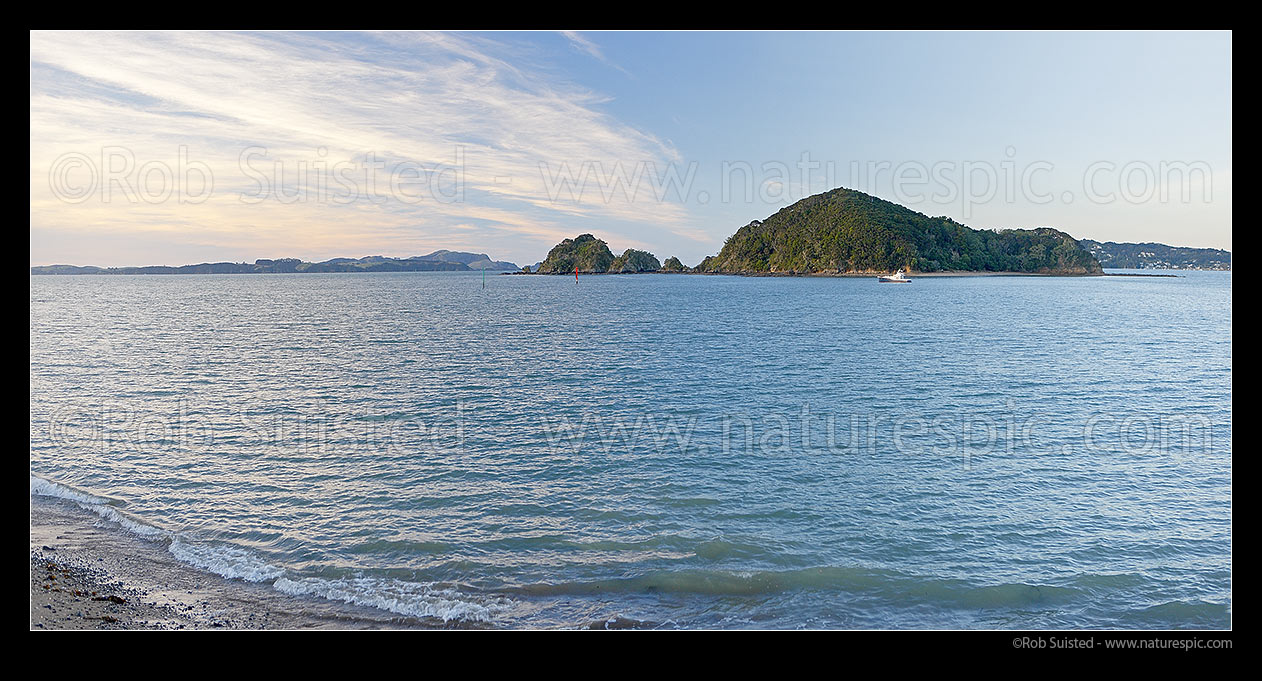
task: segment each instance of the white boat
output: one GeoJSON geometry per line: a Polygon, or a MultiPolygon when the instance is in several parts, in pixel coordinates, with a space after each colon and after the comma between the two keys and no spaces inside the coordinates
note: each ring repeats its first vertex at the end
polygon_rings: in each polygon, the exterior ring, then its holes
{"type": "Polygon", "coordinates": [[[905,276],[904,271],[900,269],[894,275],[888,276],[882,276],[878,277],[878,282],[883,283],[911,283],[911,279],[905,276]]]}

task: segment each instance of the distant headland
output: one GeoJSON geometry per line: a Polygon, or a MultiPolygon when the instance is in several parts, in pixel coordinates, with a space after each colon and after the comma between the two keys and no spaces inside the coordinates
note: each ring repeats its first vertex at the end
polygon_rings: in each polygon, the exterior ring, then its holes
{"type": "Polygon", "coordinates": [[[1157,243],[1133,243],[1099,242],[1082,238],[1079,243],[1096,257],[1103,267],[1123,269],[1185,269],[1231,271],[1231,252],[1222,249],[1178,247],[1157,243]]]}
{"type": "Polygon", "coordinates": [[[520,268],[512,262],[492,260],[488,255],[445,250],[439,250],[427,255],[404,258],[393,258],[382,256],[369,256],[361,258],[337,258],[320,262],[306,262],[295,258],[260,259],[252,263],[219,262],[178,266],[106,267],[55,265],[31,267],[31,275],[116,274],[253,274],[300,273],[391,272],[436,271],[487,271],[492,272],[515,271],[520,268]]]}

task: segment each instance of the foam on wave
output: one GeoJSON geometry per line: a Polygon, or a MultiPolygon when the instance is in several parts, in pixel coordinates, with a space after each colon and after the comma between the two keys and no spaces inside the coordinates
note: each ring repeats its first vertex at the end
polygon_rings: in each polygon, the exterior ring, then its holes
{"type": "Polygon", "coordinates": [[[65,484],[56,482],[31,474],[30,479],[30,490],[32,494],[66,499],[80,503],[95,504],[109,504],[111,500],[109,498],[92,494],[65,484]]]}
{"type": "Polygon", "coordinates": [[[512,601],[501,597],[476,598],[451,588],[439,587],[433,584],[408,582],[370,577],[343,578],[337,579],[280,577],[273,586],[283,593],[296,596],[318,596],[322,598],[375,608],[410,617],[439,619],[445,622],[454,621],[489,622],[512,607],[512,601]]]}
{"type": "Polygon", "coordinates": [[[112,522],[135,534],[148,537],[159,537],[168,535],[164,530],[144,522],[119,509],[125,503],[119,500],[90,493],[65,484],[45,479],[32,474],[30,478],[30,490],[32,494],[68,500],[108,521],[112,522]]]}
{"type": "Polygon", "coordinates": [[[242,547],[215,543],[192,543],[175,536],[168,548],[169,552],[180,561],[231,579],[239,579],[250,582],[266,582],[285,575],[284,569],[268,563],[255,553],[242,547]]]}

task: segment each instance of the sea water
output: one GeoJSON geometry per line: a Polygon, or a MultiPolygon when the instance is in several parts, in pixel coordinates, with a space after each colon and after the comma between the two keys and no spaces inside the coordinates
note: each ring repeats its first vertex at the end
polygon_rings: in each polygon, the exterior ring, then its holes
{"type": "Polygon", "coordinates": [[[170,276],[35,276],[30,279],[30,447],[33,494],[68,498],[196,568],[269,586],[296,599],[354,604],[418,621],[508,627],[569,627],[610,621],[625,626],[711,628],[1216,628],[1231,625],[1231,274],[1181,271],[1177,277],[920,277],[909,285],[878,284],[874,278],[758,278],[670,275],[547,277],[450,273],[170,276]]]}

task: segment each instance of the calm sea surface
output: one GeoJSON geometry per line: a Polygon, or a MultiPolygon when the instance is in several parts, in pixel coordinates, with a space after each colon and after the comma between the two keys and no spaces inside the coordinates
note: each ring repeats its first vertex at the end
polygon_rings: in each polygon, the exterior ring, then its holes
{"type": "Polygon", "coordinates": [[[860,628],[1223,628],[1231,625],[1231,274],[1187,271],[1176,278],[953,277],[879,286],[874,279],[664,276],[538,277],[440,273],[217,276],[39,276],[30,278],[30,420],[32,493],[69,497],[197,567],[315,602],[344,601],[430,621],[500,626],[578,626],[608,620],[643,627],[860,628]]]}

